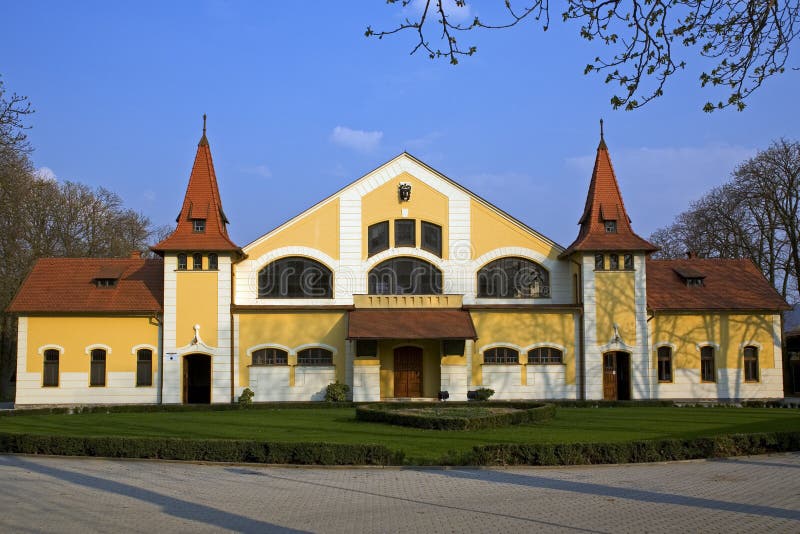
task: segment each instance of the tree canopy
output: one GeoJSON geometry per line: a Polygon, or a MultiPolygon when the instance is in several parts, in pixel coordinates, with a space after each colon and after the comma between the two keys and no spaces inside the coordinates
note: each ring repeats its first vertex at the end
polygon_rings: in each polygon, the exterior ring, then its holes
{"type": "Polygon", "coordinates": [[[745,258],[752,260],[782,295],[791,302],[800,300],[800,182],[800,142],[781,139],[736,168],[730,181],[714,189],[695,202],[670,225],[655,232],[649,239],[662,248],[655,257],[674,258],[681,257],[688,252],[704,257],[745,258]]]}
{"type": "MultiPolygon", "coordinates": [[[[700,74],[700,87],[721,87],[727,92],[726,98],[706,101],[702,108],[708,112],[728,107],[744,110],[746,99],[770,77],[784,72],[791,44],[800,29],[800,0],[565,0],[560,17],[562,21],[577,23],[580,37],[605,45],[608,49],[587,63],[583,72],[603,74],[605,83],[620,86],[610,100],[613,108],[636,109],[662,95],[667,81],[686,66],[692,54],[710,60],[712,67],[700,74]]],[[[463,34],[473,31],[509,28],[533,19],[545,32],[551,24],[549,0],[499,0],[494,6],[493,21],[470,12],[467,0],[386,0],[402,10],[406,18],[396,26],[382,31],[367,27],[366,36],[380,39],[400,33],[414,33],[415,44],[411,50],[412,55],[422,49],[431,59],[442,58],[456,66],[460,59],[477,53],[477,46],[461,44],[463,34]],[[431,34],[439,35],[438,44],[430,39],[431,34]]]]}

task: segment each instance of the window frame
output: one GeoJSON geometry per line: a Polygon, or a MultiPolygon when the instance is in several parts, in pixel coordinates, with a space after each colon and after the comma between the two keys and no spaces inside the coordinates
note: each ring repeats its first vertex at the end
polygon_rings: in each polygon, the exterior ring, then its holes
{"type": "Polygon", "coordinates": [[[284,256],[266,264],[257,272],[257,298],[262,299],[334,299],[334,275],[332,270],[326,265],[316,259],[305,256],[284,256]]]}
{"type": "Polygon", "coordinates": [[[442,226],[428,221],[421,221],[420,226],[420,248],[441,258],[443,254],[443,230],[442,226]],[[438,235],[438,246],[429,246],[426,240],[426,235],[430,235],[429,232],[433,232],[438,235]]]}
{"type": "Polygon", "coordinates": [[[716,352],[715,347],[710,345],[705,345],[700,348],[700,352],[701,382],[708,383],[717,383],[716,374],[716,364],[715,360],[716,352]],[[710,365],[710,373],[708,368],[710,365]],[[708,354],[710,351],[710,357],[708,354]]]}
{"type": "Polygon", "coordinates": [[[356,348],[355,353],[356,357],[362,357],[377,358],[379,354],[379,348],[377,340],[369,340],[358,339],[356,342],[356,348]]]}
{"type": "Polygon", "coordinates": [[[265,347],[251,352],[251,366],[258,367],[264,367],[287,366],[289,353],[286,350],[275,347],[265,347]]]}
{"type": "Polygon", "coordinates": [[[397,256],[386,259],[374,266],[367,274],[367,289],[369,295],[420,295],[443,294],[444,280],[442,270],[432,263],[424,259],[412,256],[397,256]],[[422,275],[427,278],[420,284],[412,283],[417,275],[416,270],[422,267],[426,269],[422,275]],[[408,273],[400,272],[397,265],[401,262],[407,262],[409,266],[408,273]],[[408,286],[400,284],[406,282],[407,277],[408,286]],[[416,289],[419,284],[420,290],[416,289]],[[431,291],[420,291],[423,289],[431,291]]]}
{"type": "Polygon", "coordinates": [[[202,270],[202,254],[200,253],[193,253],[192,255],[193,265],[192,269],[193,271],[197,271],[202,270]]]}
{"type": "Polygon", "coordinates": [[[609,256],[609,270],[617,271],[620,270],[619,255],[615,253],[611,253],[609,256]]]}
{"type": "Polygon", "coordinates": [[[631,271],[635,270],[635,265],[634,258],[633,254],[623,254],[623,270],[627,271],[631,271]]]}
{"type": "Polygon", "coordinates": [[[208,258],[208,270],[213,270],[215,271],[219,269],[218,254],[216,253],[209,253],[208,258]]]}
{"type": "Polygon", "coordinates": [[[100,348],[95,348],[90,351],[90,362],[89,385],[91,387],[106,387],[107,381],[107,356],[108,352],[104,349],[100,348]],[[95,380],[95,368],[102,368],[102,382],[95,380]],[[102,355],[102,359],[98,358],[102,355]]]}
{"type": "Polygon", "coordinates": [[[657,377],[659,383],[673,383],[674,379],[673,366],[673,350],[671,346],[665,345],[657,347],[657,377]]]}
{"type": "Polygon", "coordinates": [[[483,365],[519,365],[519,350],[508,346],[497,346],[483,350],[483,365]]]}
{"type": "Polygon", "coordinates": [[[330,367],[334,366],[333,360],[334,354],[332,351],[323,347],[310,347],[297,351],[297,366],[319,366],[330,367]]]}
{"type": "Polygon", "coordinates": [[[43,353],[43,364],[42,387],[58,387],[60,380],[60,351],[56,349],[46,349],[43,353]],[[54,383],[48,383],[48,375],[54,376],[54,383]],[[52,356],[55,355],[55,360],[48,360],[48,357],[52,356]],[[53,368],[55,368],[55,373],[51,372],[53,368]],[[48,367],[51,370],[48,374],[48,367]]]}
{"type": "Polygon", "coordinates": [[[747,345],[742,349],[743,359],[743,369],[744,381],[747,383],[756,383],[760,382],[759,352],[759,348],[754,345],[747,345]]]}
{"type": "Polygon", "coordinates": [[[610,234],[616,234],[617,232],[617,221],[613,219],[607,219],[609,220],[604,220],[604,223],[605,233],[610,234]]]}
{"type": "Polygon", "coordinates": [[[597,271],[605,271],[605,255],[603,254],[595,254],[594,259],[594,266],[595,264],[594,270],[597,271]]]}
{"type": "Polygon", "coordinates": [[[532,259],[519,256],[503,256],[487,263],[478,269],[476,276],[476,298],[499,299],[527,299],[550,298],[550,273],[545,267],[532,259]]]}
{"type": "Polygon", "coordinates": [[[153,354],[153,350],[148,348],[141,348],[136,351],[136,362],[137,366],[136,373],[136,387],[152,387],[153,383],[153,374],[152,370],[153,354]],[[145,353],[149,354],[149,359],[146,360],[141,358],[145,353]],[[142,380],[143,373],[147,380],[142,380]],[[141,372],[146,369],[145,373],[141,372]]]}
{"type": "Polygon", "coordinates": [[[192,221],[192,225],[193,233],[205,233],[206,229],[206,219],[198,218],[193,218],[192,221]]]}
{"type": "Polygon", "coordinates": [[[394,248],[403,248],[405,247],[416,248],[417,244],[416,227],[416,219],[408,219],[402,218],[400,219],[395,219],[394,224],[394,248]],[[401,241],[398,236],[405,232],[408,233],[410,229],[410,235],[407,240],[401,241]],[[400,227],[404,227],[402,231],[400,227]]]}
{"type": "Polygon", "coordinates": [[[560,365],[564,364],[564,351],[558,347],[550,346],[539,346],[531,349],[527,352],[529,365],[560,365]]]}
{"type": "Polygon", "coordinates": [[[367,242],[368,258],[375,255],[390,248],[389,222],[388,220],[382,221],[369,225],[367,229],[367,242]],[[373,236],[373,233],[378,231],[383,231],[385,238],[378,235],[373,236]],[[381,242],[373,245],[373,241],[377,239],[377,237],[381,237],[381,242]]]}
{"type": "Polygon", "coordinates": [[[188,255],[185,253],[179,253],[177,256],[177,270],[183,271],[188,270],[188,255]]]}

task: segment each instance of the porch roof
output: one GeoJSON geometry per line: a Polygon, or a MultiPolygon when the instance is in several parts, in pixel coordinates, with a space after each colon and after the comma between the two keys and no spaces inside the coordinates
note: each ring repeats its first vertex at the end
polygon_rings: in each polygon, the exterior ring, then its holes
{"type": "Polygon", "coordinates": [[[357,309],[349,312],[348,331],[348,339],[367,339],[372,340],[391,339],[477,339],[475,328],[469,311],[449,309],[357,309]]]}

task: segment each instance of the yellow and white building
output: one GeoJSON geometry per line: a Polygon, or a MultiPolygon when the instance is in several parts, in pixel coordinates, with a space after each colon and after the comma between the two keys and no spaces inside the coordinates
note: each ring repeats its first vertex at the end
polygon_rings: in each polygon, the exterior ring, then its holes
{"type": "Polygon", "coordinates": [[[753,264],[742,260],[695,259],[654,261],[647,256],[657,248],[633,232],[602,136],[577,239],[566,249],[404,152],[241,249],[229,239],[209,146],[204,130],[174,233],[152,248],[161,259],[45,259],[37,263],[8,310],[19,315],[16,405],[111,403],[230,403],[249,387],[258,401],[321,401],[327,385],[335,381],[349,384],[354,402],[398,398],[433,398],[446,390],[451,400],[466,400],[469,389],[492,388],[496,399],[733,399],[782,397],[780,312],[788,307],[753,264]]]}

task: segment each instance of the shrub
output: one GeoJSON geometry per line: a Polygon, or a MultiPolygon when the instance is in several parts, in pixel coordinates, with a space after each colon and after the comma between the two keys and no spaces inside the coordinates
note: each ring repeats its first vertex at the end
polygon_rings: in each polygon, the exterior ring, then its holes
{"type": "Polygon", "coordinates": [[[325,401],[332,402],[341,402],[346,401],[347,394],[350,390],[350,387],[346,384],[341,383],[337,381],[326,386],[325,401]]]}
{"type": "Polygon", "coordinates": [[[251,405],[253,401],[254,393],[251,389],[245,388],[241,394],[238,399],[238,403],[240,407],[247,407],[251,405]]]}
{"type": "Polygon", "coordinates": [[[430,406],[400,403],[362,405],[356,408],[356,419],[363,421],[376,422],[434,430],[474,430],[488,428],[496,428],[516,424],[546,422],[555,416],[556,409],[554,405],[530,402],[501,402],[483,408],[462,405],[430,406]],[[504,408],[512,409],[509,411],[497,411],[504,408]]]}
{"type": "Polygon", "coordinates": [[[481,387],[475,390],[468,392],[468,400],[487,401],[495,393],[494,389],[481,387]]]}

